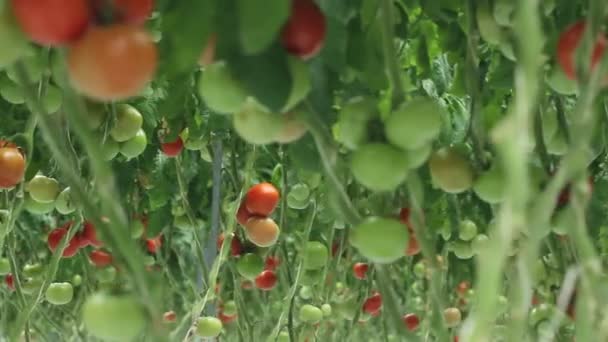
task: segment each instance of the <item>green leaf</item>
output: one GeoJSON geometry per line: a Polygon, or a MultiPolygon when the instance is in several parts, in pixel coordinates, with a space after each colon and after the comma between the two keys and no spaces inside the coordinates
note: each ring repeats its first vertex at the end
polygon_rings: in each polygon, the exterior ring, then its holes
{"type": "Polygon", "coordinates": [[[305,137],[296,142],[289,145],[287,150],[287,154],[293,162],[293,167],[299,170],[305,170],[318,172],[322,170],[321,161],[318,152],[317,152],[315,143],[311,135],[306,135],[305,137]]]}
{"type": "Polygon", "coordinates": [[[245,54],[257,54],[269,47],[288,18],[290,13],[291,1],[285,0],[273,0],[265,1],[262,5],[260,2],[252,0],[239,0],[237,5],[240,24],[240,37],[241,45],[245,54]]]}

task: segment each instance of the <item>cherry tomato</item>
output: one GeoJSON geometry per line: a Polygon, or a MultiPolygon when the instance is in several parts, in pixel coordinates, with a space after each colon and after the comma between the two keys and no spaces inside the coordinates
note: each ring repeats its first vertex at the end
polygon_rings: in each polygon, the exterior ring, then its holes
{"type": "MultiPolygon", "coordinates": [[[[64,227],[60,227],[55,229],[49,233],[47,240],[48,247],[53,253],[61,241],[68,232],[68,228],[64,227]]],[[[74,256],[78,251],[80,247],[80,241],[78,236],[74,236],[68,243],[62,254],[63,258],[69,258],[74,256]]]]}
{"type": "Polygon", "coordinates": [[[369,141],[368,133],[368,124],[374,117],[378,116],[377,103],[369,98],[356,97],[347,101],[342,107],[339,112],[337,140],[349,149],[355,150],[369,141]]]}
{"type": "Polygon", "coordinates": [[[307,270],[317,270],[323,268],[327,263],[329,257],[329,253],[327,247],[323,243],[316,241],[307,241],[304,251],[305,255],[304,260],[304,268],[307,270]]]}
{"type": "Polygon", "coordinates": [[[227,316],[229,317],[233,317],[237,315],[237,307],[235,302],[231,300],[232,301],[228,301],[222,304],[221,309],[222,313],[227,316]]]}
{"type": "Polygon", "coordinates": [[[453,308],[448,308],[444,310],[443,314],[446,325],[447,326],[451,328],[456,326],[460,324],[462,317],[461,311],[457,308],[451,307],[453,308]]]}
{"type": "Polygon", "coordinates": [[[355,263],[353,266],[353,272],[355,277],[362,280],[366,278],[366,274],[369,268],[369,265],[365,263],[355,263]]]}
{"type": "Polygon", "coordinates": [[[463,281],[459,283],[456,289],[457,292],[460,297],[465,296],[467,292],[470,288],[470,283],[467,281],[463,281]]]}
{"type": "Polygon", "coordinates": [[[323,317],[323,313],[321,309],[315,306],[309,304],[305,304],[300,308],[299,315],[299,319],[304,322],[312,323],[316,323],[322,320],[323,317]]]}
{"type": "Polygon", "coordinates": [[[440,133],[442,123],[441,118],[445,116],[443,108],[435,101],[427,98],[416,98],[405,103],[390,115],[385,124],[385,132],[388,140],[394,145],[406,150],[412,150],[420,148],[432,142],[440,133]]]}
{"type": "Polygon", "coordinates": [[[151,36],[142,28],[124,25],[113,25],[109,26],[91,28],[82,39],[76,42],[70,49],[68,58],[69,76],[74,87],[88,97],[103,101],[112,101],[124,99],[138,95],[153,78],[157,64],[157,50],[151,36]]]}
{"type": "Polygon", "coordinates": [[[320,52],[325,40],[326,32],[326,21],[324,15],[316,4],[311,0],[294,0],[292,3],[291,14],[281,33],[281,40],[284,47],[290,54],[297,56],[303,59],[308,59],[313,57],[320,52]]]}
{"type": "MultiPolygon", "coordinates": [[[[231,250],[230,254],[235,257],[241,255],[243,247],[238,237],[234,236],[234,233],[231,242],[231,250]]],[[[217,241],[217,245],[218,251],[222,246],[225,238],[223,233],[220,233],[218,237],[217,241]]]]}
{"type": "Polygon", "coordinates": [[[162,235],[159,235],[153,238],[146,239],[146,247],[149,253],[157,253],[161,247],[162,245],[162,235]]]}
{"type": "Polygon", "coordinates": [[[352,173],[357,181],[371,190],[376,191],[392,191],[407,178],[409,165],[406,153],[398,148],[388,144],[380,143],[371,143],[362,146],[354,152],[351,162],[352,173]]]}
{"type": "Polygon", "coordinates": [[[37,175],[27,184],[26,189],[29,193],[32,199],[38,202],[43,203],[50,203],[54,202],[58,195],[60,191],[59,184],[55,179],[47,177],[41,175],[37,175]]]}
{"type": "Polygon", "coordinates": [[[28,277],[32,278],[37,277],[43,276],[42,275],[45,270],[43,266],[39,263],[36,263],[32,264],[26,264],[23,268],[23,269],[22,273],[24,277],[28,277]]]}
{"type": "Polygon", "coordinates": [[[120,20],[122,22],[134,25],[143,25],[150,16],[154,8],[154,0],[113,0],[113,5],[115,14],[120,20]]]}
{"type": "Polygon", "coordinates": [[[263,270],[264,266],[264,262],[261,257],[256,254],[249,253],[240,257],[236,265],[237,270],[240,275],[249,280],[255,279],[263,270]]]}
{"type": "Polygon", "coordinates": [[[97,267],[105,267],[111,264],[113,260],[112,256],[110,253],[100,250],[94,250],[89,254],[89,258],[93,264],[97,267]]]}
{"type": "Polygon", "coordinates": [[[72,301],[74,293],[72,284],[66,282],[62,283],[51,283],[47,289],[45,296],[46,300],[50,303],[54,305],[64,305],[69,303],[72,301]]]}
{"type": "MultiPolygon", "coordinates": [[[[586,27],[586,21],[579,21],[570,26],[560,35],[557,47],[557,58],[559,63],[567,77],[573,80],[577,79],[576,68],[576,51],[583,37],[586,27]]],[[[591,59],[591,68],[594,69],[600,61],[603,55],[607,42],[604,34],[597,37],[591,59]]]]}
{"type": "Polygon", "coordinates": [[[134,138],[142,128],[143,120],[142,114],[135,108],[129,105],[123,104],[116,107],[116,119],[112,128],[110,131],[110,137],[117,142],[125,142],[134,138]]]}
{"type": "Polygon", "coordinates": [[[176,313],[175,312],[171,310],[172,311],[168,311],[163,314],[163,321],[167,323],[172,323],[176,321],[177,317],[176,313]]]}
{"type": "Polygon", "coordinates": [[[468,160],[453,148],[443,148],[434,152],[429,161],[429,166],[432,180],[435,185],[444,191],[450,193],[460,193],[466,191],[471,187],[473,180],[473,172],[470,164],[468,160]]]}
{"type": "Polygon", "coordinates": [[[261,218],[255,217],[248,220],[244,230],[249,241],[260,247],[268,247],[272,246],[277,242],[280,232],[279,228],[275,221],[270,218],[261,218]]]}
{"type": "Polygon", "coordinates": [[[76,210],[76,206],[71,194],[71,189],[68,187],[61,192],[56,199],[55,203],[55,207],[58,212],[63,215],[68,215],[72,213],[76,210]]]}
{"type": "Polygon", "coordinates": [[[381,295],[377,292],[375,292],[368,298],[367,298],[363,304],[363,310],[365,313],[372,314],[379,312],[382,307],[382,299],[381,295]]]}
{"type": "Polygon", "coordinates": [[[210,338],[217,337],[221,332],[223,327],[222,323],[218,318],[214,317],[199,317],[197,321],[196,328],[196,333],[199,337],[210,338]]]}
{"type": "Polygon", "coordinates": [[[232,74],[227,64],[223,60],[209,65],[205,68],[200,78],[198,88],[199,93],[207,106],[215,112],[229,114],[239,111],[245,102],[248,95],[244,88],[235,78],[232,74]]]}
{"type": "Polygon", "coordinates": [[[24,176],[26,163],[25,158],[17,148],[11,147],[0,147],[0,189],[6,189],[11,188],[21,182],[24,176]]]}
{"type": "Polygon", "coordinates": [[[255,284],[257,288],[266,291],[272,290],[276,285],[278,279],[274,271],[267,270],[263,270],[255,279],[255,284]]]}
{"type": "Polygon", "coordinates": [[[298,140],[304,136],[308,132],[308,128],[305,122],[301,119],[294,113],[288,113],[280,116],[281,128],[278,134],[275,138],[276,141],[282,144],[288,144],[298,140]]]}
{"type": "Polygon", "coordinates": [[[99,248],[103,246],[103,242],[97,239],[96,227],[89,221],[85,221],[83,224],[83,230],[79,233],[80,243],[80,247],[83,248],[90,245],[99,248]]]}
{"type": "Polygon", "coordinates": [[[91,295],[87,298],[83,306],[82,315],[82,319],[86,328],[88,333],[100,339],[115,341],[131,341],[142,332],[146,324],[146,320],[142,306],[134,297],[129,295],[117,296],[110,295],[99,292],[91,295]]]}
{"type": "Polygon", "coordinates": [[[177,157],[182,151],[184,147],[184,145],[183,140],[179,136],[176,141],[167,143],[162,143],[161,148],[164,154],[168,157],[177,157]]]}
{"type": "Polygon", "coordinates": [[[280,265],[280,261],[279,257],[275,256],[267,256],[265,262],[265,270],[275,271],[278,267],[280,265]]]}
{"type": "Polygon", "coordinates": [[[284,122],[281,120],[286,118],[275,113],[270,112],[251,99],[248,99],[239,111],[233,115],[233,123],[234,129],[242,139],[251,144],[262,145],[275,142],[281,133],[284,127],[284,122]]]}
{"type": "Polygon", "coordinates": [[[409,331],[413,331],[417,329],[420,323],[420,320],[418,316],[414,313],[410,313],[405,315],[404,315],[402,319],[406,327],[409,331]]]}
{"type": "Polygon", "coordinates": [[[56,45],[70,43],[80,38],[88,27],[92,18],[87,0],[12,0],[11,2],[14,13],[18,23],[27,36],[34,41],[42,45],[56,45]]]}
{"type": "Polygon", "coordinates": [[[252,217],[252,213],[250,213],[245,204],[246,203],[242,203],[239,207],[239,208],[236,215],[237,221],[241,225],[245,226],[248,220],[252,217]]]}
{"type": "Polygon", "coordinates": [[[5,276],[5,283],[9,289],[9,290],[13,291],[15,290],[14,281],[14,277],[12,273],[10,273],[5,276]]]}
{"type": "Polygon", "coordinates": [[[147,142],[147,137],[143,129],[140,129],[133,138],[125,142],[120,144],[120,153],[129,159],[135,158],[141,155],[145,150],[147,146],[148,140],[147,142]]]}
{"type": "Polygon", "coordinates": [[[470,241],[474,239],[477,235],[478,231],[477,225],[473,221],[469,220],[462,220],[464,221],[460,222],[459,229],[459,238],[464,241],[470,241]]]}
{"type": "Polygon", "coordinates": [[[238,315],[235,315],[231,316],[227,315],[223,312],[219,312],[218,315],[218,317],[222,323],[223,324],[229,324],[233,322],[237,319],[238,315]]]}
{"type": "Polygon", "coordinates": [[[260,183],[250,188],[245,197],[245,204],[249,212],[255,215],[268,216],[273,212],[279,202],[280,196],[278,189],[270,183],[264,182],[265,183],[260,183]]]}
{"type": "Polygon", "coordinates": [[[409,241],[409,236],[408,232],[398,220],[374,217],[370,217],[365,220],[354,229],[349,236],[349,241],[361,254],[372,262],[381,263],[390,263],[402,257],[404,253],[404,247],[409,241]]]}

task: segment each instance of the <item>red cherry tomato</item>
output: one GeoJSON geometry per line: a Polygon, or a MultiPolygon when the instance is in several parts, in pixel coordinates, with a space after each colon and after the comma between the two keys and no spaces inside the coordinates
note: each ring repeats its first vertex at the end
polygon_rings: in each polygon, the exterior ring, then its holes
{"type": "Polygon", "coordinates": [[[356,263],[353,265],[353,269],[354,275],[357,279],[361,279],[362,280],[366,278],[366,274],[369,268],[368,264],[364,263],[356,263]]]}
{"type": "Polygon", "coordinates": [[[218,317],[223,324],[227,324],[231,323],[237,319],[238,315],[230,316],[225,315],[221,312],[219,312],[218,315],[218,317]]]}
{"type": "Polygon", "coordinates": [[[404,315],[402,319],[405,325],[408,330],[412,331],[416,330],[419,325],[420,321],[418,316],[417,315],[413,313],[409,313],[409,314],[404,315]]]}
{"type": "Polygon", "coordinates": [[[246,195],[245,202],[248,211],[253,214],[266,217],[270,215],[276,207],[279,201],[280,195],[278,190],[272,184],[264,182],[256,185],[250,188],[246,195]]]}
{"type": "MultiPolygon", "coordinates": [[[[50,250],[54,252],[61,241],[68,232],[69,227],[71,226],[71,221],[69,225],[57,228],[50,232],[47,239],[47,243],[50,250]]],[[[62,254],[63,258],[69,258],[74,256],[78,251],[80,247],[81,242],[78,236],[74,236],[68,243],[62,254]]]]}
{"type": "Polygon", "coordinates": [[[260,273],[255,279],[255,284],[257,288],[265,291],[269,291],[273,289],[276,285],[278,279],[274,271],[266,270],[260,273]]]}
{"type": "MultiPolygon", "coordinates": [[[[240,241],[237,237],[233,235],[233,237],[231,241],[231,256],[235,257],[241,255],[242,251],[242,245],[240,241]]],[[[220,233],[217,239],[217,245],[218,251],[222,246],[225,238],[223,233],[220,233]]]]}
{"type": "Polygon", "coordinates": [[[157,237],[146,239],[146,247],[149,253],[156,253],[162,246],[162,237],[163,236],[159,235],[157,237]]]}
{"type": "Polygon", "coordinates": [[[0,189],[6,189],[11,188],[21,182],[24,176],[26,163],[25,159],[21,152],[17,148],[8,146],[4,147],[0,147],[0,189]]]}
{"type": "Polygon", "coordinates": [[[377,292],[374,292],[370,297],[366,299],[363,305],[363,309],[365,313],[371,314],[378,313],[380,310],[382,306],[382,299],[381,295],[377,292]]]}
{"type": "Polygon", "coordinates": [[[172,323],[176,321],[177,316],[175,312],[173,311],[168,311],[163,314],[163,321],[167,323],[172,323]]]}
{"type": "Polygon", "coordinates": [[[410,233],[408,244],[405,254],[408,256],[413,256],[417,254],[421,251],[421,248],[418,241],[414,235],[413,233],[410,233]]]}
{"type": "Polygon", "coordinates": [[[153,11],[154,7],[154,0],[114,0],[113,2],[115,15],[123,22],[128,24],[137,25],[143,25],[151,15],[153,11]]]}
{"type": "Polygon", "coordinates": [[[81,243],[80,247],[83,248],[90,245],[99,248],[103,247],[103,242],[97,239],[96,228],[90,221],[85,221],[83,224],[83,230],[80,232],[79,237],[81,243]]]}
{"type": "Polygon", "coordinates": [[[175,157],[179,155],[182,151],[184,147],[184,145],[183,140],[179,137],[173,142],[168,143],[164,143],[161,145],[161,149],[166,156],[171,157],[175,157]]]}
{"type": "Polygon", "coordinates": [[[57,45],[72,42],[80,38],[87,28],[92,18],[90,9],[87,0],[12,0],[11,2],[14,14],[19,25],[29,38],[42,45],[57,45]]]}
{"type": "Polygon", "coordinates": [[[109,265],[112,263],[113,259],[111,254],[107,252],[100,250],[93,250],[89,255],[89,257],[92,263],[97,267],[104,267],[109,265]]]}
{"type": "Polygon", "coordinates": [[[242,203],[239,208],[236,215],[237,221],[241,225],[245,226],[247,222],[253,215],[249,211],[246,206],[245,203],[242,203]]]}
{"type": "Polygon", "coordinates": [[[303,59],[309,59],[319,53],[324,43],[326,32],[326,21],[324,15],[316,4],[311,0],[294,0],[292,3],[291,14],[282,31],[281,40],[284,47],[290,54],[297,56],[303,59]]]}
{"type": "Polygon", "coordinates": [[[14,277],[12,273],[10,273],[5,276],[5,282],[8,288],[12,291],[16,290],[15,289],[14,282],[14,277]]]}
{"type": "Polygon", "coordinates": [[[265,261],[265,270],[274,271],[277,269],[280,263],[280,259],[276,256],[268,256],[265,261]]]}
{"type": "Polygon", "coordinates": [[[92,28],[79,40],[71,47],[68,57],[68,69],[71,82],[78,91],[91,98],[103,101],[111,101],[124,99],[138,95],[152,79],[156,69],[158,57],[157,49],[151,36],[142,28],[117,24],[109,26],[100,26],[92,28]]]}
{"type": "MultiPolygon", "coordinates": [[[[576,70],[576,51],[583,37],[585,31],[586,25],[585,21],[579,21],[570,26],[564,31],[560,35],[557,47],[557,58],[559,63],[567,77],[573,80],[577,79],[576,70]]],[[[600,35],[597,39],[594,48],[591,59],[591,66],[592,70],[597,66],[603,55],[607,42],[604,35],[600,35]]]]}

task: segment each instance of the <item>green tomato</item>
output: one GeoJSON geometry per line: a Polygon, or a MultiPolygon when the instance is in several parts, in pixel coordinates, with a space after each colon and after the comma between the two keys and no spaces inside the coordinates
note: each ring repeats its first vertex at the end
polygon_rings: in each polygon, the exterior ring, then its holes
{"type": "Polygon", "coordinates": [[[426,266],[424,262],[420,261],[414,265],[413,271],[416,277],[420,278],[424,278],[426,275],[426,266]]]}
{"type": "Polygon", "coordinates": [[[304,268],[307,270],[314,270],[322,268],[326,265],[329,255],[328,250],[326,246],[320,242],[316,241],[308,241],[305,247],[304,254],[305,252],[304,261],[304,268]]]}
{"type": "Polygon", "coordinates": [[[310,190],[308,186],[303,183],[299,183],[295,185],[290,189],[288,196],[290,196],[295,200],[301,201],[308,200],[310,195],[310,190]]]}
{"type": "Polygon", "coordinates": [[[130,235],[132,239],[137,239],[141,238],[144,232],[145,228],[144,224],[139,220],[133,220],[130,225],[130,235]]]}
{"type": "Polygon", "coordinates": [[[354,150],[368,141],[368,124],[372,119],[378,115],[377,112],[376,103],[372,100],[360,97],[356,97],[348,101],[340,110],[337,128],[338,132],[336,139],[349,149],[354,150]]]}
{"type": "Polygon", "coordinates": [[[198,87],[199,93],[207,106],[215,112],[227,114],[239,111],[245,102],[247,97],[247,93],[242,85],[232,76],[228,66],[224,61],[218,61],[206,67],[201,76],[198,87]]]}
{"type": "Polygon", "coordinates": [[[429,166],[432,180],[435,185],[444,191],[450,193],[460,193],[466,191],[471,187],[473,180],[473,172],[469,161],[464,157],[454,148],[442,148],[434,153],[429,160],[429,166]]]}
{"type": "Polygon", "coordinates": [[[553,66],[555,67],[546,75],[545,80],[547,84],[551,89],[559,94],[564,95],[574,95],[578,93],[578,84],[575,80],[571,80],[566,76],[561,67],[557,66],[553,66]]]}
{"type": "Polygon", "coordinates": [[[60,190],[59,187],[59,183],[55,179],[40,175],[37,175],[27,184],[26,189],[29,193],[32,199],[38,202],[43,203],[53,203],[59,194],[60,190]]]}
{"type": "Polygon", "coordinates": [[[100,339],[111,341],[130,341],[136,338],[143,330],[146,324],[146,321],[142,305],[132,295],[114,296],[99,292],[89,296],[83,305],[82,318],[88,333],[100,339]]]}
{"type": "Polygon", "coordinates": [[[323,317],[323,313],[321,309],[315,306],[309,304],[305,304],[300,308],[299,313],[299,319],[304,322],[312,323],[316,323],[322,320],[323,317]]]}
{"type": "Polygon", "coordinates": [[[308,126],[297,112],[290,112],[280,115],[281,127],[279,134],[275,137],[275,141],[282,144],[288,144],[298,140],[304,136],[308,131],[308,126]]]}
{"type": "Polygon", "coordinates": [[[476,223],[470,220],[462,220],[464,221],[460,222],[459,229],[459,236],[461,240],[465,241],[469,241],[473,239],[477,236],[478,229],[476,223]]]}
{"type": "Polygon", "coordinates": [[[47,289],[45,296],[46,300],[50,303],[54,305],[63,305],[67,304],[71,302],[73,298],[74,292],[72,284],[66,282],[61,283],[51,283],[47,289]]]}
{"type": "Polygon", "coordinates": [[[125,142],[134,138],[139,134],[143,123],[143,117],[137,109],[129,105],[123,104],[116,107],[116,119],[112,128],[110,131],[110,136],[117,142],[125,142]]]}
{"type": "Polygon", "coordinates": [[[24,280],[23,279],[21,284],[22,288],[22,292],[28,295],[30,295],[37,294],[42,286],[43,279],[39,278],[28,278],[24,280]]]}
{"type": "Polygon", "coordinates": [[[28,53],[29,49],[28,39],[19,28],[15,20],[9,3],[5,1],[0,4],[0,46],[2,46],[2,50],[0,53],[0,69],[7,67],[28,53]]]}
{"type": "Polygon", "coordinates": [[[332,307],[330,304],[326,303],[321,306],[321,310],[323,314],[324,317],[328,317],[332,315],[332,307]]]}
{"type": "Polygon", "coordinates": [[[196,332],[197,336],[207,338],[211,338],[219,336],[221,332],[223,327],[222,323],[217,317],[199,317],[197,320],[196,332]]]}
{"type": "Polygon", "coordinates": [[[463,241],[455,241],[452,246],[452,249],[457,258],[462,259],[464,260],[469,259],[473,256],[473,251],[470,243],[463,241]]]}
{"type": "Polygon", "coordinates": [[[124,156],[130,159],[136,158],[144,152],[146,148],[148,143],[146,134],[143,130],[139,130],[135,136],[131,139],[127,141],[120,144],[120,153],[124,156]]]}
{"type": "Polygon", "coordinates": [[[264,267],[264,261],[259,255],[251,253],[247,253],[239,258],[236,266],[238,273],[242,276],[247,279],[252,280],[263,271],[264,267]]]}
{"type": "Polygon", "coordinates": [[[252,101],[247,101],[240,111],[235,114],[233,118],[233,122],[234,128],[241,138],[247,142],[253,144],[262,145],[274,142],[276,138],[279,134],[282,128],[281,118],[279,115],[267,112],[259,105],[252,101]]]}
{"type": "Polygon", "coordinates": [[[106,120],[107,116],[106,110],[104,105],[99,103],[91,102],[87,102],[86,106],[87,110],[86,122],[89,129],[93,131],[99,129],[106,120]]]}
{"type": "Polygon", "coordinates": [[[378,143],[371,143],[363,146],[354,153],[351,163],[352,172],[356,180],[363,185],[373,191],[392,191],[407,178],[409,165],[406,153],[391,145],[378,143]]]}
{"type": "Polygon", "coordinates": [[[118,154],[120,150],[120,144],[115,141],[111,138],[109,137],[102,143],[101,147],[102,157],[104,161],[110,161],[114,159],[118,154]]]}
{"type": "Polygon", "coordinates": [[[439,135],[441,128],[441,118],[446,115],[444,109],[434,100],[427,98],[416,98],[405,103],[392,113],[386,121],[385,126],[385,130],[386,136],[389,142],[396,146],[406,150],[413,150],[421,148],[427,145],[431,142],[439,135]]]}
{"type": "Polygon", "coordinates": [[[471,247],[474,253],[478,255],[485,251],[486,247],[488,244],[489,239],[487,235],[483,234],[478,234],[471,242],[471,247]]]}
{"type": "Polygon", "coordinates": [[[16,104],[16,105],[25,103],[24,93],[20,86],[11,81],[10,79],[2,77],[0,80],[0,96],[8,102],[12,104],[16,104]]]}
{"type": "Polygon", "coordinates": [[[238,312],[236,304],[233,300],[229,301],[228,301],[223,304],[223,311],[224,315],[229,316],[233,316],[237,314],[238,312]]]}
{"type": "Polygon", "coordinates": [[[3,276],[8,274],[9,272],[10,274],[10,264],[7,258],[0,258],[0,276],[3,276]]]}
{"type": "Polygon", "coordinates": [[[380,263],[391,263],[404,256],[409,239],[409,234],[407,228],[397,220],[393,219],[375,217],[371,217],[366,219],[353,230],[351,232],[349,236],[350,243],[365,257],[373,262],[380,263]]]}
{"type": "Polygon", "coordinates": [[[37,215],[41,215],[49,213],[55,209],[55,202],[45,203],[41,203],[36,201],[32,199],[30,195],[26,195],[24,203],[24,207],[29,213],[37,215]]]}
{"type": "Polygon", "coordinates": [[[407,151],[407,156],[410,169],[414,169],[419,167],[423,165],[428,159],[431,154],[432,150],[432,145],[428,144],[416,149],[407,151]]]}
{"type": "Polygon", "coordinates": [[[483,172],[475,182],[473,190],[477,196],[486,202],[492,204],[496,204],[503,201],[505,189],[503,171],[497,166],[492,166],[489,170],[483,172]]]}
{"type": "Polygon", "coordinates": [[[23,276],[30,278],[34,278],[42,276],[45,270],[45,269],[42,264],[38,263],[33,263],[35,264],[26,264],[23,268],[23,276]]]}
{"type": "Polygon", "coordinates": [[[96,270],[95,274],[98,281],[105,284],[112,283],[116,278],[117,273],[115,268],[113,266],[109,266],[104,268],[96,270]]]}
{"type": "Polygon", "coordinates": [[[302,275],[300,279],[300,284],[303,285],[308,286],[312,286],[319,283],[322,279],[323,273],[321,270],[306,270],[302,275]]]}
{"type": "Polygon", "coordinates": [[[72,284],[77,287],[81,285],[82,283],[82,279],[81,275],[77,274],[72,277],[72,284]]]}
{"type": "Polygon", "coordinates": [[[308,65],[300,59],[293,57],[289,57],[288,62],[289,67],[292,79],[292,88],[286,104],[281,112],[287,112],[291,109],[307,96],[311,89],[311,83],[308,65]]]}
{"type": "Polygon", "coordinates": [[[72,213],[77,209],[71,195],[71,189],[68,187],[61,192],[58,196],[55,202],[55,207],[58,212],[63,215],[68,215],[72,213]]]}
{"type": "Polygon", "coordinates": [[[304,300],[310,300],[313,296],[313,291],[311,287],[309,287],[315,284],[313,282],[312,284],[308,284],[304,286],[301,287],[299,293],[299,297],[303,299],[304,300]]]}

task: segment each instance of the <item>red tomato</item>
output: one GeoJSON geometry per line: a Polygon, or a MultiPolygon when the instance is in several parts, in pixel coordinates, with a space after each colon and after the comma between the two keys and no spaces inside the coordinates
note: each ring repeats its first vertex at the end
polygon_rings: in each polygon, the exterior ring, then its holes
{"type": "Polygon", "coordinates": [[[104,267],[109,265],[112,263],[113,259],[111,254],[107,252],[100,250],[93,250],[89,255],[89,257],[92,263],[97,267],[104,267]]]}
{"type": "Polygon", "coordinates": [[[370,297],[366,299],[363,305],[363,309],[365,313],[371,314],[378,313],[380,310],[382,306],[382,299],[381,295],[377,292],[374,292],[370,297]]]}
{"type": "Polygon", "coordinates": [[[68,69],[71,82],[76,89],[91,98],[103,101],[111,101],[124,99],[138,95],[152,79],[156,69],[158,57],[157,49],[151,36],[142,28],[118,24],[116,25],[95,27],[89,30],[83,38],[78,41],[71,47],[68,57],[68,69]]]}
{"type": "Polygon", "coordinates": [[[80,247],[83,248],[90,245],[98,248],[103,247],[103,243],[97,239],[96,229],[94,225],[89,221],[85,221],[83,224],[83,230],[80,232],[79,237],[81,243],[80,247]]]}
{"type": "Polygon", "coordinates": [[[278,279],[274,271],[266,270],[260,273],[255,279],[255,284],[257,288],[265,291],[269,291],[273,289],[274,288],[276,284],[278,279]]]}
{"type": "MultiPolygon", "coordinates": [[[[576,70],[576,51],[583,37],[585,31],[586,25],[585,21],[580,21],[575,23],[562,32],[559,38],[557,49],[557,58],[559,63],[567,77],[573,80],[577,79],[576,70]]],[[[602,34],[597,38],[592,55],[591,66],[592,70],[597,66],[603,55],[607,42],[605,36],[602,34]]]]}
{"type": "MultiPolygon", "coordinates": [[[[47,239],[47,243],[50,250],[54,252],[61,241],[68,232],[69,226],[64,225],[63,227],[57,228],[50,232],[47,239]]],[[[80,247],[81,242],[78,236],[74,236],[69,242],[61,255],[65,258],[69,258],[74,256],[78,251],[80,247]]]]}
{"type": "Polygon", "coordinates": [[[354,275],[357,279],[361,279],[362,280],[366,278],[366,274],[369,268],[368,264],[364,263],[356,263],[353,265],[353,269],[354,275]]]}
{"type": "Polygon", "coordinates": [[[291,14],[282,31],[281,38],[284,48],[291,54],[299,57],[303,59],[308,59],[314,57],[321,49],[324,43],[326,32],[326,23],[324,15],[316,4],[311,0],[294,0],[292,3],[291,14]]]}
{"type": "Polygon", "coordinates": [[[44,45],[56,45],[72,42],[81,37],[89,25],[92,17],[91,13],[87,0],[13,0],[11,1],[14,14],[21,28],[27,35],[31,39],[37,43],[44,45]]]}
{"type": "Polygon", "coordinates": [[[162,244],[162,237],[163,236],[159,235],[157,237],[146,239],[146,247],[149,253],[157,253],[157,251],[161,248],[162,244]]]}
{"type": "Polygon", "coordinates": [[[25,158],[17,148],[11,147],[0,147],[0,189],[6,189],[11,188],[21,182],[24,176],[26,163],[25,158]]]}
{"type": "Polygon", "coordinates": [[[164,154],[169,157],[175,157],[179,155],[182,151],[184,147],[184,145],[183,140],[179,136],[176,141],[168,143],[164,143],[160,146],[164,154]]]}
{"type": "Polygon", "coordinates": [[[238,316],[239,315],[230,316],[224,315],[223,312],[219,312],[218,314],[218,318],[220,319],[223,324],[228,324],[233,322],[238,316]]]}
{"type": "MultiPolygon", "coordinates": [[[[241,255],[242,251],[242,245],[240,241],[237,237],[233,235],[233,237],[231,241],[231,255],[235,257],[241,255]]],[[[223,233],[220,233],[217,239],[217,245],[218,251],[222,246],[225,238],[223,233]]]]}
{"type": "Polygon", "coordinates": [[[256,185],[250,188],[246,195],[245,202],[248,211],[253,214],[266,217],[270,215],[276,207],[279,201],[280,195],[278,190],[272,184],[264,182],[256,185]]]}
{"type": "Polygon", "coordinates": [[[253,216],[249,211],[244,203],[242,204],[241,204],[236,214],[237,222],[242,225],[245,226],[248,220],[253,216]]]}
{"type": "Polygon", "coordinates": [[[171,323],[175,322],[177,317],[175,312],[173,311],[168,311],[163,314],[163,321],[167,323],[171,323]]]}
{"type": "Polygon", "coordinates": [[[470,288],[470,283],[467,281],[463,281],[459,283],[456,289],[457,294],[462,297],[466,295],[467,292],[470,288]]]}
{"type": "Polygon", "coordinates": [[[419,318],[416,314],[412,313],[411,313],[404,315],[402,319],[404,323],[408,330],[413,331],[418,327],[420,322],[419,318]]]}
{"type": "Polygon", "coordinates": [[[406,248],[405,254],[408,256],[413,256],[417,254],[421,251],[421,248],[418,241],[412,231],[409,237],[407,249],[406,248]]]}
{"type": "Polygon", "coordinates": [[[16,290],[15,289],[14,284],[14,277],[12,273],[10,273],[5,276],[5,282],[8,288],[12,291],[16,290]]]}
{"type": "Polygon", "coordinates": [[[143,25],[146,21],[151,15],[154,8],[154,0],[113,0],[114,10],[115,14],[121,21],[129,24],[138,25],[143,25]]]}
{"type": "Polygon", "coordinates": [[[280,259],[276,256],[268,256],[265,261],[265,270],[274,271],[277,269],[280,263],[280,259]]]}

